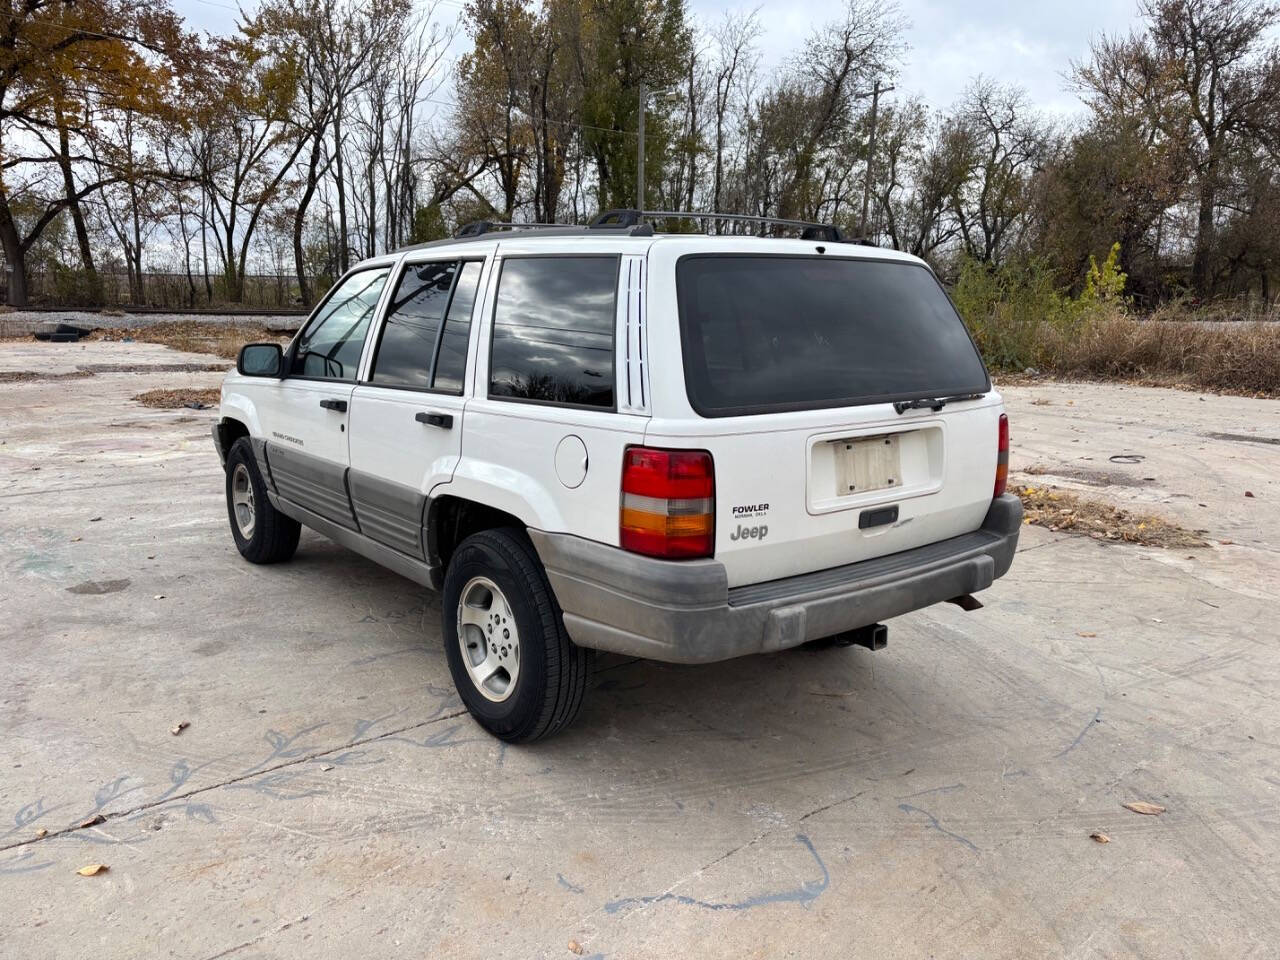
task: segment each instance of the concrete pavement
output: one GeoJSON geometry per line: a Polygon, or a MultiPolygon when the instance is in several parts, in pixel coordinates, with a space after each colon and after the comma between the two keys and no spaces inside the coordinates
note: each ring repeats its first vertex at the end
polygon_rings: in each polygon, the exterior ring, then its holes
{"type": "MultiPolygon", "coordinates": [[[[570,957],[570,940],[595,957],[1269,957],[1280,935],[1280,760],[1275,570],[1279,445],[1207,437],[1212,433],[1277,437],[1277,402],[1091,386],[1010,389],[1016,468],[1119,471],[1113,453],[1138,453],[1139,485],[1060,478],[1104,498],[1143,505],[1233,544],[1174,553],[1026,529],[1015,567],[972,614],[946,605],[891,621],[887,650],[802,650],[699,668],[602,658],[578,724],[548,743],[506,748],[469,721],[453,693],[439,637],[437,598],[308,532],[293,563],[260,569],[241,562],[230,539],[207,411],[145,409],[128,398],[149,388],[217,385],[218,373],[178,371],[0,383],[0,643],[6,668],[0,675],[0,942],[12,957],[570,957]],[[1132,799],[1168,807],[1154,818],[1122,809],[1132,799]],[[74,871],[95,861],[111,869],[88,879],[74,871]]],[[[130,366],[146,344],[94,343],[80,362],[130,366]]],[[[2,345],[3,369],[26,368],[2,345]]]]}

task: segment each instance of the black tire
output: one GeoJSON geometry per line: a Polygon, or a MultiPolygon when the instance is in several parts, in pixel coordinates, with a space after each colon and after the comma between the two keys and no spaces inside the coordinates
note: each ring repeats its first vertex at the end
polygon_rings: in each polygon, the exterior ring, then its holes
{"type": "Polygon", "coordinates": [[[239,554],[254,564],[268,564],[286,561],[292,557],[298,545],[302,525],[275,509],[268,499],[266,489],[249,439],[243,436],[234,443],[227,457],[225,487],[229,523],[239,554]],[[244,472],[252,489],[252,508],[253,518],[251,534],[246,538],[237,519],[233,491],[240,467],[244,472]]]}
{"type": "Polygon", "coordinates": [[[477,722],[493,735],[508,742],[529,742],[555,733],[574,721],[582,706],[588,677],[589,651],[573,644],[564,628],[562,614],[536,553],[522,530],[498,529],[473,534],[461,543],[450,560],[443,585],[442,630],[449,667],[459,696],[477,722]],[[459,639],[459,617],[463,591],[478,578],[487,579],[501,591],[518,631],[518,671],[509,694],[500,703],[486,697],[468,671],[459,639]]]}

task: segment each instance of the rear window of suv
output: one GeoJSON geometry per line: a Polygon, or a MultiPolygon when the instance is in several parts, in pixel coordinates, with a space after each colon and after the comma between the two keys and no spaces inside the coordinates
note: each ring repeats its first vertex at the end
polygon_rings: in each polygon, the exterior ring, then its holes
{"type": "Polygon", "coordinates": [[[910,263],[811,256],[691,255],[678,261],[676,273],[686,386],[694,410],[709,417],[858,405],[899,400],[984,393],[990,388],[988,376],[967,330],[936,278],[927,268],[910,263]]]}

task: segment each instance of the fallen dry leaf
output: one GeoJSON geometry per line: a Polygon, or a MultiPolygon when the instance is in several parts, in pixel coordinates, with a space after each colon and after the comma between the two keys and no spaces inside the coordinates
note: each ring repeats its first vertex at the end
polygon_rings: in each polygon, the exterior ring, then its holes
{"type": "Polygon", "coordinates": [[[153,408],[176,409],[180,408],[205,409],[220,404],[220,390],[216,388],[202,390],[192,389],[161,389],[148,391],[131,398],[147,407],[153,408]]]}
{"type": "Polygon", "coordinates": [[[1098,635],[1093,632],[1077,632],[1077,636],[1084,638],[1094,638],[1098,635]]]}
{"type": "Polygon", "coordinates": [[[1102,844],[1109,843],[1110,839],[1108,835],[1099,831],[1095,831],[1089,835],[1095,842],[1102,844]]]}
{"type": "Polygon", "coordinates": [[[1134,801],[1122,804],[1123,807],[1133,812],[1144,815],[1157,815],[1166,811],[1165,807],[1160,805],[1141,801],[1134,801]]]}
{"type": "Polygon", "coordinates": [[[78,825],[79,828],[85,828],[104,823],[106,818],[101,814],[96,814],[78,825]]]}
{"type": "Polygon", "coordinates": [[[1021,498],[1024,508],[1024,520],[1049,529],[1087,536],[1097,540],[1126,542],[1155,547],[1204,547],[1206,543],[1197,532],[1189,531],[1157,516],[1136,513],[1083,497],[1068,491],[1033,485],[1017,485],[1009,488],[1021,498]]]}
{"type": "Polygon", "coordinates": [[[582,946],[575,940],[568,940],[568,947],[569,951],[580,956],[584,951],[582,946]]]}
{"type": "Polygon", "coordinates": [[[184,720],[179,722],[178,724],[172,727],[170,731],[172,735],[177,736],[190,725],[189,722],[184,720]]]}
{"type": "Polygon", "coordinates": [[[109,870],[109,866],[104,864],[89,864],[76,871],[80,876],[90,877],[109,870]]]}
{"type": "Polygon", "coordinates": [[[37,838],[44,838],[48,833],[47,829],[43,828],[37,829],[35,834],[37,838]]]}

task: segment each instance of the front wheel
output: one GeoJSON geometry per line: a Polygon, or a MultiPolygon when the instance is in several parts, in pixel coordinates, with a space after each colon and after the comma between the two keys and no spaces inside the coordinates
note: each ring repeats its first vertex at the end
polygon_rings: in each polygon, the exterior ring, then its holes
{"type": "Polygon", "coordinates": [[[298,522],[275,509],[267,498],[265,486],[249,439],[244,436],[235,442],[227,456],[226,469],[226,499],[231,530],[238,550],[245,559],[257,564],[267,564],[285,561],[292,557],[298,545],[301,528],[298,522]]]}
{"type": "Polygon", "coordinates": [[[510,742],[531,741],[553,734],[571,723],[581,709],[587,681],[588,652],[572,643],[565,630],[562,616],[535,551],[521,531],[504,529],[479,532],[466,539],[455,551],[445,576],[442,601],[442,631],[452,677],[461,699],[475,719],[493,735],[510,742]]]}

